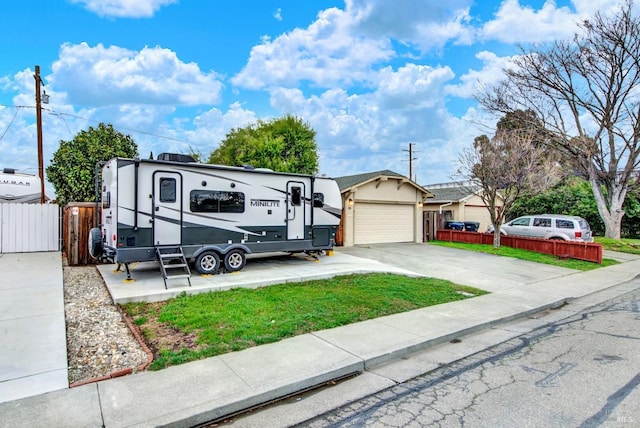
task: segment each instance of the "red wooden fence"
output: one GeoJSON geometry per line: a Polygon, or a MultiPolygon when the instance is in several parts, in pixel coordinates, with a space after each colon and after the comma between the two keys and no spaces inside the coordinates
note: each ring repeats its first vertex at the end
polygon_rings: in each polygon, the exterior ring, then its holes
{"type": "MultiPolygon", "coordinates": [[[[576,241],[571,241],[551,240],[510,236],[501,236],[501,245],[535,252],[554,255],[563,258],[570,258],[588,261],[602,264],[602,245],[597,243],[587,243],[576,241]]],[[[439,229],[437,232],[437,240],[445,241],[492,245],[493,243],[493,234],[439,229]]]]}

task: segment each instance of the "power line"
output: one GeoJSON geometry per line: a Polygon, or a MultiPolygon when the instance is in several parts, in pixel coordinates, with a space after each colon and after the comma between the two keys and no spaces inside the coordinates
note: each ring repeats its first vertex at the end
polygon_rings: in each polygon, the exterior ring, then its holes
{"type": "MultiPolygon", "coordinates": [[[[115,123],[109,123],[116,128],[154,137],[178,142],[180,143],[189,144],[189,142],[187,141],[172,137],[165,136],[147,131],[142,131],[137,129],[121,126],[115,123]]],[[[90,122],[97,123],[103,123],[104,121],[97,120],[84,117],[68,113],[60,112],[56,111],[52,109],[43,107],[42,110],[45,111],[54,116],[58,116],[64,120],[61,116],[65,116],[90,122]]],[[[35,109],[35,106],[18,105],[10,105],[0,104],[1,107],[12,107],[18,109],[21,108],[30,108],[35,109]]],[[[69,129],[68,124],[67,125],[67,129],[69,129]]],[[[17,109],[15,114],[17,115],[17,109]]]]}
{"type": "MultiPolygon", "coordinates": [[[[189,142],[184,140],[178,139],[177,138],[164,136],[147,131],[143,131],[139,130],[118,125],[119,124],[110,123],[115,127],[119,129],[125,130],[155,137],[174,141],[182,143],[189,144],[189,142]]],[[[62,112],[57,112],[53,110],[49,110],[52,115],[62,116],[66,116],[78,119],[85,120],[89,122],[97,123],[101,123],[104,121],[100,121],[62,112]]]]}
{"type": "Polygon", "coordinates": [[[0,140],[2,140],[12,125],[14,121],[17,116],[19,109],[17,106],[13,117],[0,137],[0,140]]]}

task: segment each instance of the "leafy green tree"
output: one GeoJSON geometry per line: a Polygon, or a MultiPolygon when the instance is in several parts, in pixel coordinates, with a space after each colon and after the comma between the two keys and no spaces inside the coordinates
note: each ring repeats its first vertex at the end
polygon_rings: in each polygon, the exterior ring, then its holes
{"type": "Polygon", "coordinates": [[[318,161],[317,146],[315,140],[316,133],[309,124],[294,116],[289,115],[269,121],[260,120],[255,124],[251,124],[244,128],[232,129],[217,149],[212,152],[207,163],[237,166],[248,164],[258,168],[267,168],[282,172],[313,174],[318,172],[318,161]]]}
{"type": "Polygon", "coordinates": [[[578,215],[586,219],[589,223],[594,234],[598,235],[602,235],[604,231],[604,226],[598,212],[596,203],[589,182],[583,179],[576,177],[570,177],[550,189],[535,195],[528,195],[524,196],[515,202],[511,212],[510,219],[525,215],[542,214],[548,213],[555,214],[578,215]]]}
{"type": "MultiPolygon", "coordinates": [[[[577,215],[586,219],[589,223],[595,236],[603,236],[605,232],[604,224],[599,214],[597,205],[589,181],[579,177],[571,177],[550,189],[537,195],[526,195],[518,199],[514,204],[511,211],[510,219],[525,215],[549,213],[558,214],[577,215]]],[[[623,207],[625,214],[621,226],[621,236],[625,238],[640,238],[640,194],[636,190],[628,194],[623,207]]]]}
{"type": "Polygon", "coordinates": [[[125,157],[132,158],[137,156],[137,146],[130,136],[121,133],[115,130],[111,124],[100,123],[97,128],[91,127],[87,130],[80,131],[71,141],[61,140],[59,149],[55,152],[50,164],[46,169],[47,178],[53,184],[56,194],[56,198],[59,205],[63,206],[70,202],[95,202],[95,167],[97,162],[109,160],[114,157],[125,157]]]}

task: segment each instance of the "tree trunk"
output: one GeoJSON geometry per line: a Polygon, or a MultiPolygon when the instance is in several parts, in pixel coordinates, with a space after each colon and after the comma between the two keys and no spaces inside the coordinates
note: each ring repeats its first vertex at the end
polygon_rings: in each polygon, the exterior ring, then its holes
{"type": "Polygon", "coordinates": [[[501,243],[500,240],[501,236],[500,233],[500,229],[499,227],[495,228],[494,226],[493,246],[493,247],[497,249],[500,248],[501,243]]]}
{"type": "Polygon", "coordinates": [[[615,183],[610,186],[612,190],[608,196],[609,201],[608,205],[603,194],[601,186],[594,173],[590,173],[590,182],[600,216],[602,218],[605,228],[605,237],[615,239],[621,239],[621,222],[625,213],[622,208],[627,191],[627,186],[622,183],[615,183]]]}

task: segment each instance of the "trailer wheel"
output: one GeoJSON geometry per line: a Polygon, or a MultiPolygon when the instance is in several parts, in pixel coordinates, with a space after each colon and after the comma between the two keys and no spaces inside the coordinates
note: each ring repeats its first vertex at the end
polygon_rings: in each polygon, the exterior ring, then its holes
{"type": "Polygon", "coordinates": [[[228,272],[233,272],[241,270],[245,266],[246,260],[245,253],[239,249],[235,249],[230,251],[225,255],[224,259],[224,263],[225,267],[228,272]]]}
{"type": "Polygon", "coordinates": [[[205,251],[198,256],[196,260],[195,265],[197,271],[202,274],[215,274],[218,272],[220,265],[220,258],[216,252],[212,251],[205,251]]]}
{"type": "Polygon", "coordinates": [[[88,242],[89,251],[91,256],[96,259],[103,255],[103,249],[102,234],[100,228],[92,228],[89,233],[88,242]]]}

